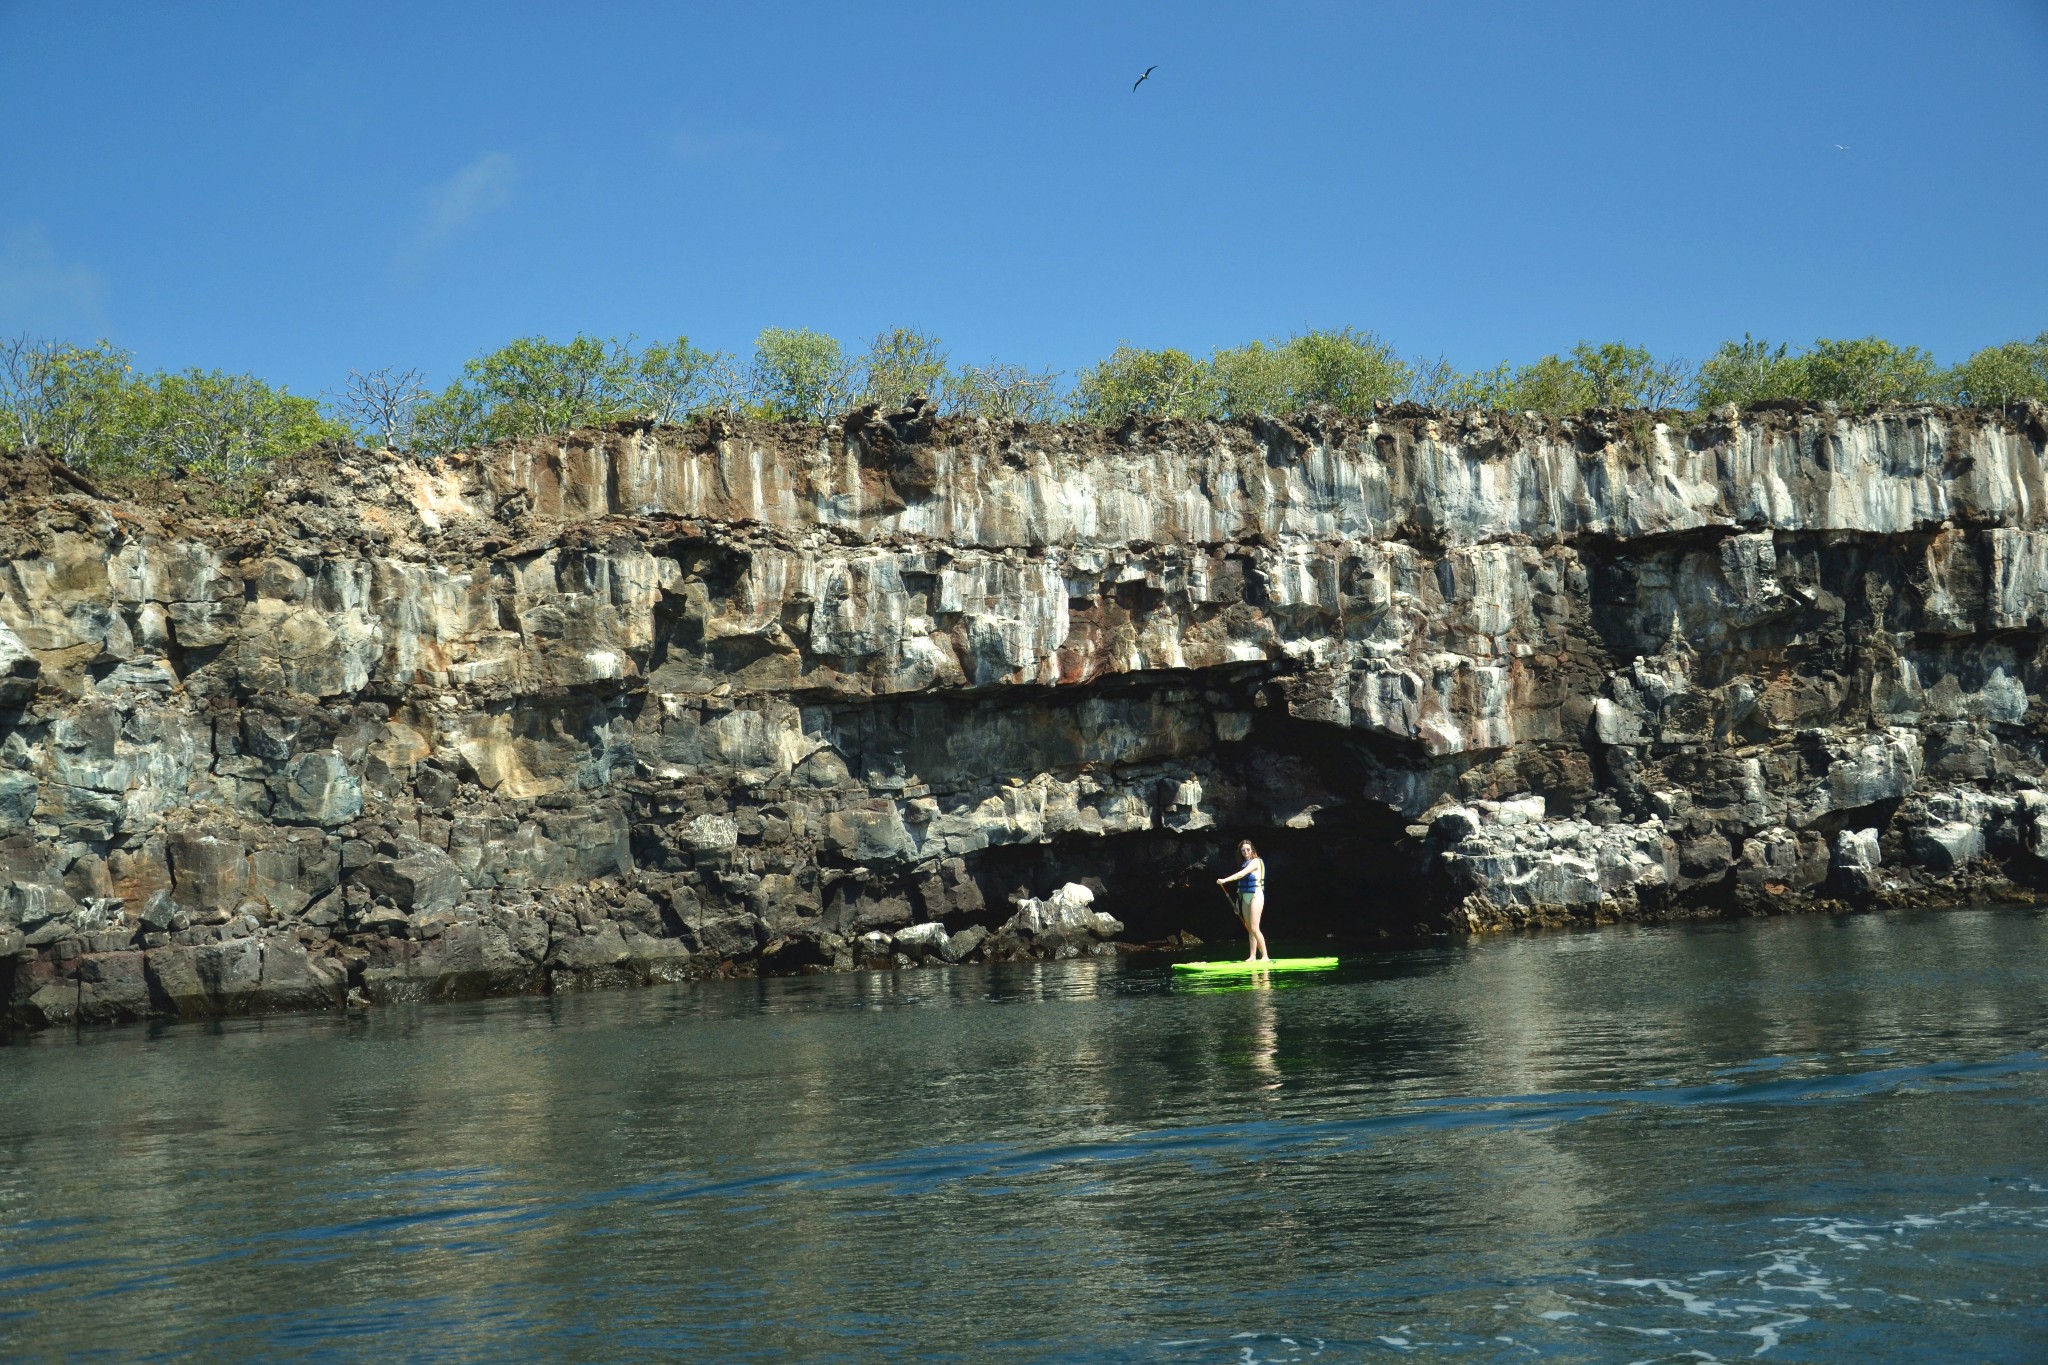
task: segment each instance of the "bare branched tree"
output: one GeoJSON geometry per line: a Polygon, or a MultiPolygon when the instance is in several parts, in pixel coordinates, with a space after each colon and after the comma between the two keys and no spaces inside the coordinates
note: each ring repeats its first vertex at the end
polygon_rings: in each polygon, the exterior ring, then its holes
{"type": "Polygon", "coordinates": [[[947,407],[956,414],[985,417],[993,421],[1047,421],[1060,416],[1065,405],[1059,386],[1058,371],[1035,372],[1018,365],[992,363],[986,366],[963,365],[947,379],[947,407]]]}
{"type": "Polygon", "coordinates": [[[1700,366],[1684,358],[1655,363],[1644,378],[1640,394],[1642,406],[1659,410],[1683,406],[1697,387],[1700,366]]]}
{"type": "Polygon", "coordinates": [[[386,367],[367,372],[351,371],[341,398],[334,406],[337,417],[365,439],[374,439],[384,448],[402,448],[411,445],[417,430],[417,407],[430,396],[421,370],[386,367]]]}
{"type": "Polygon", "coordinates": [[[45,418],[49,343],[25,334],[0,339],[0,412],[4,412],[12,439],[19,450],[34,450],[42,443],[45,418]]]}
{"type": "Polygon", "coordinates": [[[1417,358],[1409,362],[1410,379],[1405,396],[1407,400],[1429,408],[1441,408],[1451,406],[1463,376],[1446,357],[1440,356],[1434,359],[1417,358]]]}
{"type": "Polygon", "coordinates": [[[713,352],[705,371],[703,383],[708,406],[716,411],[737,412],[746,400],[749,389],[749,375],[743,362],[730,352],[713,352]]]}

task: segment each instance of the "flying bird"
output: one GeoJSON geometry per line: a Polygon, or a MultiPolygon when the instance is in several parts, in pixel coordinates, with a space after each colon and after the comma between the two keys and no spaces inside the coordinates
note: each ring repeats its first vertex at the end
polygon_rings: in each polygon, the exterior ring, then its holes
{"type": "Polygon", "coordinates": [[[1842,144],[1834,144],[1836,149],[1846,151],[1851,149],[1849,147],[1842,144]]]}
{"type": "Polygon", "coordinates": [[[1157,69],[1157,65],[1156,64],[1149,66],[1141,76],[1134,83],[1132,88],[1133,92],[1149,78],[1153,71],[1157,69]]]}

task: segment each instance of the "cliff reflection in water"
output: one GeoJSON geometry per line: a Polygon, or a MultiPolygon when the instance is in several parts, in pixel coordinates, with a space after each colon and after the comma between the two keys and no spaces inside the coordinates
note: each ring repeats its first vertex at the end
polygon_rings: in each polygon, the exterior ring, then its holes
{"type": "Polygon", "coordinates": [[[1285,1359],[1399,1344],[1500,1349],[1502,1335],[1548,1360],[1606,1359],[1653,1339],[1660,1351],[1906,1360],[1964,1341],[1974,1359],[2026,1359],[2048,1336],[2048,1176],[2039,1137],[2048,1114],[2042,962],[2048,919],[2034,912],[1963,912],[1608,931],[1387,955],[1331,975],[1197,990],[1111,960],[702,984],[644,992],[374,1012],[366,1018],[90,1033],[0,1050],[0,1354],[545,1357],[848,1355],[1285,1359]]]}

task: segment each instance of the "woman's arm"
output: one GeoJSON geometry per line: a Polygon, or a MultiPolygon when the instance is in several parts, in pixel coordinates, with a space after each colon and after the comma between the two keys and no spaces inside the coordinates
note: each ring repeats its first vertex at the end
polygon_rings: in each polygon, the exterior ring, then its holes
{"type": "Polygon", "coordinates": [[[1235,873],[1227,877],[1217,878],[1219,884],[1237,881],[1247,875],[1253,870],[1252,862],[1248,862],[1235,873]]]}

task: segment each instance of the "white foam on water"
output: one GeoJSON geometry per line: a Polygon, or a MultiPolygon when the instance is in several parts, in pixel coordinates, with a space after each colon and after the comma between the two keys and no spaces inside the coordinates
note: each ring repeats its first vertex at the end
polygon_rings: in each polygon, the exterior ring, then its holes
{"type": "MultiPolygon", "coordinates": [[[[1848,1267],[1893,1264],[1867,1259],[1884,1252],[1917,1254],[1913,1245],[1920,1235],[1985,1226],[2017,1228],[2048,1226],[2048,1208],[1996,1205],[1987,1198],[1937,1213],[1906,1213],[1883,1219],[1830,1216],[1783,1217],[1769,1220],[1782,1230],[1772,1245],[1745,1258],[1746,1264],[1710,1268],[1671,1277],[1644,1273],[1641,1265],[1588,1268],[1578,1272],[1596,1293],[1585,1304],[1594,1314],[1553,1307],[1530,1315],[1534,1324],[1583,1340],[1593,1329],[1655,1339],[1687,1348],[1681,1355],[1658,1355],[1655,1359],[1720,1359],[1699,1340],[1702,1336],[1742,1340],[1741,1356],[1759,1357],[1781,1350],[1803,1326],[1826,1326],[1833,1312],[1869,1313],[1885,1302],[1924,1304],[1973,1313],[2003,1307],[1996,1292],[1987,1290],[1980,1300],[1930,1299],[1876,1285],[1848,1283],[1848,1267]],[[1628,1321],[1629,1314],[1658,1307],[1683,1314],[1675,1321],[1628,1321]]],[[[2016,1181],[2008,1189],[2028,1188],[2016,1181]]]]}
{"type": "MultiPolygon", "coordinates": [[[[2048,1207],[1994,1204],[1987,1198],[1937,1213],[1908,1212],[1882,1218],[1817,1215],[1770,1218],[1769,1245],[1730,1264],[1673,1275],[1651,1274],[1641,1260],[1561,1271],[1573,1279],[1512,1288],[1489,1306],[1497,1313],[1526,1313],[1520,1334],[1481,1329],[1468,1336],[1405,1323],[1371,1340],[1377,1347],[1404,1353],[1494,1350],[1502,1344],[1538,1356],[1568,1342],[1580,1349],[1628,1336],[1660,1344],[1660,1352],[1642,1359],[1642,1365],[1683,1360],[1719,1362],[1772,1356],[1795,1341],[1810,1352],[1833,1321],[1871,1324],[1888,1303],[1976,1316],[2006,1308],[1999,1293],[1986,1290],[1978,1299],[1930,1298],[1849,1279],[1899,1273],[1897,1257],[1941,1256],[1941,1246],[1916,1246],[1918,1239],[1982,1226],[2012,1228],[2048,1227],[2048,1207]],[[1587,1291],[1582,1298],[1567,1291],[1574,1281],[1587,1291]]],[[[1241,1356],[1246,1364],[1305,1359],[1293,1337],[1241,1332],[1241,1356]]],[[[2048,1193],[2040,1184],[2016,1181],[2005,1187],[2015,1192],[2048,1193]]],[[[1188,1347],[1199,1343],[1164,1342],[1161,1347],[1188,1347]]]]}
{"type": "MultiPolygon", "coordinates": [[[[1770,1263],[1751,1276],[1745,1276],[1738,1283],[1753,1284],[1768,1292],[1806,1293],[1828,1302],[1840,1302],[1839,1296],[1831,1292],[1837,1282],[1834,1278],[1823,1274],[1811,1263],[1809,1249],[1801,1248],[1759,1253],[1751,1259],[1769,1258],[1770,1263]],[[1795,1282],[1782,1284],[1770,1278],[1779,1275],[1790,1277],[1795,1282]]],[[[1868,1250],[1862,1242],[1850,1242],[1857,1250],[1868,1250]]]]}
{"type": "Polygon", "coordinates": [[[1805,1315],[1789,1315],[1777,1321],[1742,1330],[1738,1335],[1758,1336],[1760,1343],[1752,1355],[1761,1355],[1781,1344],[1782,1330],[1811,1320],[1805,1315]]]}
{"type": "Polygon", "coordinates": [[[1875,1244],[1870,1237],[1856,1235],[1860,1233],[1877,1233],[1885,1230],[1869,1224],[1844,1220],[1837,1220],[1814,1225],[1809,1230],[1839,1244],[1861,1250],[1869,1250],[1875,1244]]]}

